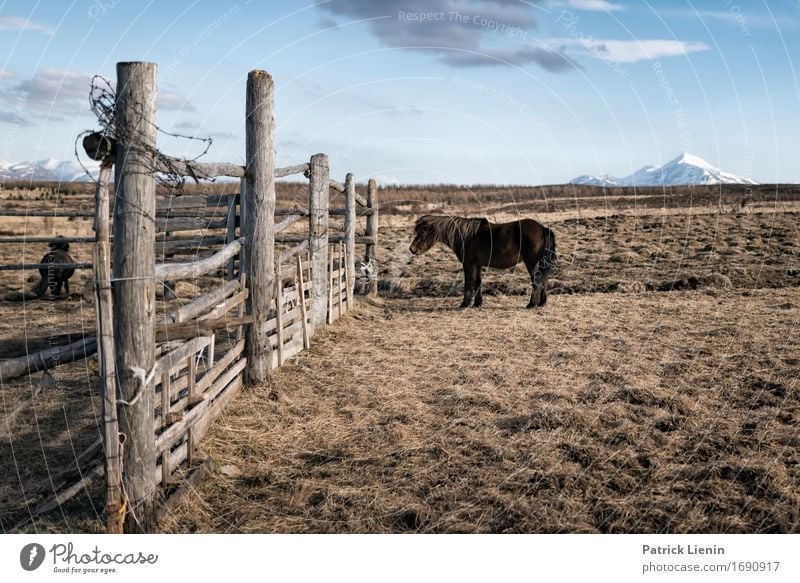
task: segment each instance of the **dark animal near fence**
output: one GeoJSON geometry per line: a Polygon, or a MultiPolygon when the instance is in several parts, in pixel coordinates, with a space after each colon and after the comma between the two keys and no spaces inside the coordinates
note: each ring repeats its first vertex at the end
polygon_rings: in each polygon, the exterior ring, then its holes
{"type": "Polygon", "coordinates": [[[481,273],[483,267],[510,268],[523,261],[529,273],[533,288],[528,308],[543,306],[547,300],[546,286],[547,278],[553,270],[557,261],[555,235],[550,229],[531,219],[523,219],[506,223],[491,223],[485,218],[469,218],[450,216],[424,215],[417,220],[415,226],[415,237],[410,246],[411,254],[418,255],[428,250],[437,242],[444,243],[452,249],[463,265],[464,271],[464,298],[460,308],[468,307],[474,298],[474,307],[482,306],[481,273]]]}
{"type": "MultiPolygon", "coordinates": [[[[9,301],[23,301],[42,297],[49,289],[54,296],[59,296],[63,287],[66,295],[69,295],[69,280],[76,271],[73,267],[39,267],[40,281],[30,292],[14,292],[5,298],[9,301]]],[[[40,263],[59,264],[73,264],[74,260],[68,252],[70,245],[65,241],[53,241],[48,244],[51,250],[44,255],[40,263]]]]}

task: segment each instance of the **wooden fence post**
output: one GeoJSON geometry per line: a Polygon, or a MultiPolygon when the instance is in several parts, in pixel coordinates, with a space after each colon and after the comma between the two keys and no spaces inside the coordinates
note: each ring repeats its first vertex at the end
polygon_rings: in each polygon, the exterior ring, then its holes
{"type": "Polygon", "coordinates": [[[367,216],[366,235],[373,237],[373,243],[367,245],[365,260],[368,263],[372,261],[374,271],[371,279],[369,283],[369,294],[378,294],[378,274],[377,255],[376,251],[378,240],[378,190],[375,178],[368,181],[367,196],[367,206],[372,210],[372,214],[367,216]]]}
{"type": "MultiPolygon", "coordinates": [[[[353,173],[347,173],[345,181],[345,206],[344,229],[344,242],[346,254],[346,274],[347,296],[348,298],[352,297],[352,293],[355,283],[355,244],[356,210],[356,200],[355,179],[353,173]]],[[[353,307],[348,304],[348,310],[353,307]]]]}
{"type": "Polygon", "coordinates": [[[97,335],[99,374],[99,385],[103,408],[104,432],[103,441],[105,454],[106,502],[106,532],[110,534],[123,533],[121,466],[119,457],[120,447],[117,405],[114,342],[113,309],[111,282],[111,253],[109,219],[110,206],[108,185],[112,170],[111,166],[104,162],[100,169],[96,190],[95,223],[96,242],[94,246],[93,259],[95,286],[97,335]]]}
{"type": "Polygon", "coordinates": [[[274,236],[275,185],[274,180],[275,158],[274,86],[272,77],[265,71],[253,70],[248,73],[246,99],[246,163],[245,178],[246,186],[241,205],[246,208],[246,248],[244,270],[249,291],[248,301],[250,313],[255,321],[248,328],[246,345],[247,362],[246,375],[247,383],[252,386],[267,382],[271,376],[272,356],[267,327],[267,318],[273,298],[274,288],[274,236]]]}
{"type": "Polygon", "coordinates": [[[309,181],[310,194],[309,201],[309,231],[310,237],[309,248],[311,257],[312,273],[312,285],[311,292],[312,304],[311,313],[312,333],[317,326],[321,328],[325,326],[327,318],[328,289],[330,284],[328,273],[329,235],[328,231],[329,227],[328,205],[329,197],[329,164],[327,154],[315,154],[310,158],[309,181]]]}
{"type": "Polygon", "coordinates": [[[114,338],[116,353],[116,369],[121,399],[126,402],[119,405],[119,429],[125,436],[123,460],[123,487],[128,500],[124,528],[126,532],[153,532],[156,520],[155,493],[156,455],[154,425],[154,384],[150,374],[155,364],[155,235],[156,197],[153,173],[156,138],[156,64],[141,62],[122,62],[117,64],[116,109],[116,198],[114,207],[113,286],[114,338]]]}

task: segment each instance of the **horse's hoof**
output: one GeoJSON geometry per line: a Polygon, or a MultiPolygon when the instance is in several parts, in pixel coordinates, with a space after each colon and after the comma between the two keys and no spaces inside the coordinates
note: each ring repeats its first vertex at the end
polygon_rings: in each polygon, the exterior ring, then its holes
{"type": "Polygon", "coordinates": [[[537,304],[529,303],[526,307],[526,309],[532,309],[538,307],[537,304]]]}

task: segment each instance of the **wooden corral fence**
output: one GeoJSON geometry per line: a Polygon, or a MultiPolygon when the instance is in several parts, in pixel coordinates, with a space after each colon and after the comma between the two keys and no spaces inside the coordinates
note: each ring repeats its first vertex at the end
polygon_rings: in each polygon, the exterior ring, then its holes
{"type": "MultiPolygon", "coordinates": [[[[374,180],[369,181],[365,197],[358,193],[352,173],[341,183],[330,178],[327,155],[315,154],[309,162],[285,168],[274,168],[274,86],[270,74],[256,70],[248,74],[246,102],[246,164],[206,164],[170,158],[156,150],[156,65],[149,62],[118,63],[113,131],[101,137],[112,144],[101,154],[83,141],[89,155],[102,160],[94,211],[68,214],[94,220],[95,237],[89,240],[77,237],[58,240],[94,243],[93,262],[73,266],[94,270],[97,331],[94,337],[65,337],[63,346],[53,346],[53,337],[46,338],[46,350],[0,361],[0,381],[92,355],[97,350],[103,409],[106,492],[106,527],[109,532],[152,532],[159,515],[189,482],[194,482],[207,471],[207,463],[197,459],[196,446],[218,414],[243,386],[264,387],[271,383],[271,371],[310,345],[313,334],[353,308],[358,244],[364,246],[363,263],[376,261],[378,191],[374,180]],[[161,170],[194,178],[239,177],[238,193],[156,197],[155,174],[161,170]],[[155,294],[157,284],[174,290],[178,281],[189,279],[214,285],[200,294],[157,318],[155,294]],[[300,173],[309,179],[308,207],[276,208],[275,179],[300,173]],[[330,188],[343,194],[344,207],[332,209],[329,204],[330,188]],[[358,228],[357,217],[366,216],[366,229],[358,228]],[[116,194],[108,193],[113,169],[116,194]],[[180,261],[180,255],[193,255],[192,261],[180,261]]],[[[18,264],[0,269],[37,269],[40,265],[18,264]]],[[[373,275],[365,289],[377,292],[377,278],[373,275]]],[[[37,343],[30,337],[23,344],[29,349],[37,343]]],[[[0,238],[0,243],[16,241],[21,238],[0,238]]],[[[40,236],[35,242],[56,240],[40,236]]]]}

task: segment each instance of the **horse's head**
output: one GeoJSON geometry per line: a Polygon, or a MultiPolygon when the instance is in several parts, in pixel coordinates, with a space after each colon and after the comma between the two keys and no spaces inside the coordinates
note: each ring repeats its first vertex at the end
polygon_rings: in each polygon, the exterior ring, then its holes
{"type": "Polygon", "coordinates": [[[58,250],[63,251],[69,251],[70,246],[68,242],[59,240],[55,241],[51,241],[48,246],[54,251],[58,250]]]}
{"type": "Polygon", "coordinates": [[[415,237],[409,248],[410,252],[415,255],[421,254],[427,251],[433,246],[437,239],[437,231],[429,219],[433,218],[429,215],[420,217],[416,222],[415,227],[415,237]]]}

